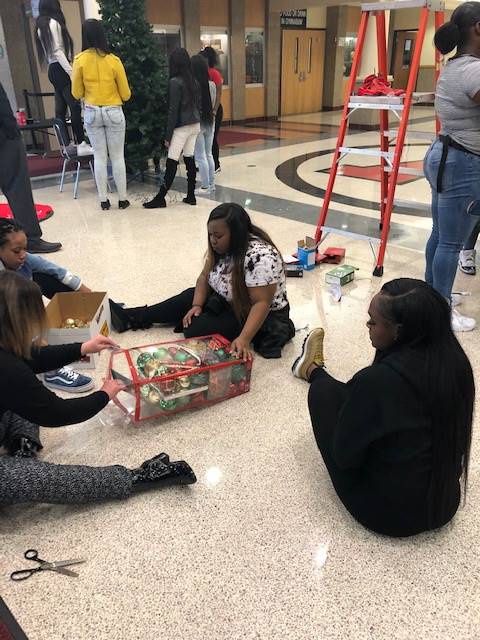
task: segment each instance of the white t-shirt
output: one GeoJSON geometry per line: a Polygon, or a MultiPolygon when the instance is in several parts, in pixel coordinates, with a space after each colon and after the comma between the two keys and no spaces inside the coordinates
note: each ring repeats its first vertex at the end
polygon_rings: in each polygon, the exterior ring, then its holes
{"type": "MultiPolygon", "coordinates": [[[[248,288],[277,284],[277,288],[271,305],[270,310],[276,311],[284,308],[288,303],[286,288],[286,280],[283,261],[276,249],[262,240],[253,238],[249,243],[244,262],[245,283],[248,288]]],[[[209,274],[209,285],[216,293],[230,302],[232,301],[232,284],[231,280],[232,258],[228,255],[220,258],[209,274]]]]}
{"type": "MultiPolygon", "coordinates": [[[[64,47],[61,24],[56,20],[51,17],[49,24],[52,42],[52,50],[50,56],[48,53],[42,40],[41,41],[48,64],[58,62],[70,77],[72,74],[72,67],[66,56],[64,47]]],[[[40,30],[37,30],[38,36],[41,40],[40,34],[40,30]]]]}

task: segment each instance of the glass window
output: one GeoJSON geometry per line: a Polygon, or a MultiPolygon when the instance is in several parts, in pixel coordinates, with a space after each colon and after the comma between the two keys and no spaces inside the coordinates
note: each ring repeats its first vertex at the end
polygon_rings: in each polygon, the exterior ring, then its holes
{"type": "Polygon", "coordinates": [[[201,36],[202,48],[209,46],[213,48],[217,51],[219,61],[218,68],[224,80],[225,85],[229,85],[229,48],[228,31],[227,29],[223,30],[217,27],[212,29],[206,28],[201,28],[201,36]]]}
{"type": "Polygon", "coordinates": [[[353,36],[348,36],[344,38],[344,77],[350,77],[354,54],[357,41],[357,38],[353,36]]]}
{"type": "Polygon", "coordinates": [[[246,84],[263,84],[264,80],[264,34],[263,30],[250,29],[246,31],[245,41],[246,55],[246,84]]]}
{"type": "Polygon", "coordinates": [[[182,46],[181,37],[181,32],[180,27],[174,26],[164,26],[154,25],[153,28],[154,36],[158,43],[162,53],[168,58],[168,57],[175,48],[182,46]]]}

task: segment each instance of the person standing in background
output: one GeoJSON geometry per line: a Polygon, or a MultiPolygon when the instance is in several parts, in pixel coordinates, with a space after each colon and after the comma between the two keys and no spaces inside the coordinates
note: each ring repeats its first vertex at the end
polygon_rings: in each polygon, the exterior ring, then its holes
{"type": "Polygon", "coordinates": [[[207,46],[199,53],[206,58],[209,69],[209,79],[216,85],[216,100],[213,108],[215,120],[215,124],[212,151],[215,167],[215,172],[219,173],[221,169],[219,158],[218,133],[223,120],[223,107],[221,102],[223,83],[223,78],[217,68],[218,62],[218,55],[216,51],[213,47],[207,46]]]}
{"type": "Polygon", "coordinates": [[[208,66],[204,56],[196,55],[191,58],[193,74],[200,87],[201,99],[201,131],[197,138],[195,146],[195,160],[198,166],[201,180],[201,186],[195,192],[196,195],[206,195],[215,191],[215,167],[212,152],[214,129],[214,120],[213,109],[216,99],[216,85],[209,79],[208,72],[208,66]]]}
{"type": "Polygon", "coordinates": [[[130,99],[131,93],[124,67],[120,59],[110,52],[106,36],[101,21],[94,19],[84,21],[82,28],[82,52],[76,56],[73,65],[72,93],[76,99],[84,98],[85,104],[85,124],[90,141],[93,146],[95,177],[102,210],[109,210],[110,202],[107,197],[108,174],[107,163],[110,156],[113,174],[119,198],[118,207],[125,210],[130,204],[127,198],[126,168],[124,155],[125,135],[125,118],[122,107],[123,103],[130,99]]]}
{"type": "Polygon", "coordinates": [[[163,183],[157,195],[150,201],[143,203],[143,208],[166,208],[165,198],[175,178],[180,157],[183,152],[187,175],[187,197],[182,200],[185,204],[196,205],[195,188],[197,172],[194,157],[194,152],[196,140],[200,132],[200,89],[193,75],[190,57],[185,48],[177,48],[170,54],[169,62],[168,108],[167,129],[165,136],[165,145],[168,149],[168,155],[163,183]]]}
{"type": "Polygon", "coordinates": [[[21,138],[20,132],[5,90],[0,82],[0,188],[4,194],[15,218],[21,222],[28,238],[28,252],[33,253],[48,253],[58,251],[62,247],[61,243],[52,243],[41,239],[42,233],[36,213],[28,170],[25,147],[21,138]]]}
{"type": "Polygon", "coordinates": [[[66,123],[67,106],[70,111],[71,121],[77,148],[71,151],[81,155],[88,155],[92,153],[92,148],[85,141],[80,104],[73,96],[71,90],[71,80],[72,70],[71,63],[73,56],[73,42],[67,28],[65,18],[59,0],[39,0],[39,16],[36,22],[35,34],[38,54],[41,64],[48,64],[48,77],[55,90],[55,116],[63,122],[63,137],[66,144],[70,144],[70,137],[66,123]]]}

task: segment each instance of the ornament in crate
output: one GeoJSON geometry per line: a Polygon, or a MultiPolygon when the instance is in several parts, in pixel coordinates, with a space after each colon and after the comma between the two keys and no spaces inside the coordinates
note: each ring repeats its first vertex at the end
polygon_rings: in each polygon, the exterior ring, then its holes
{"type": "Polygon", "coordinates": [[[211,336],[167,342],[114,351],[110,360],[110,377],[118,379],[125,383],[126,389],[118,394],[115,403],[136,422],[216,403],[249,391],[252,362],[240,361],[230,353],[228,340],[217,334],[211,336]]]}

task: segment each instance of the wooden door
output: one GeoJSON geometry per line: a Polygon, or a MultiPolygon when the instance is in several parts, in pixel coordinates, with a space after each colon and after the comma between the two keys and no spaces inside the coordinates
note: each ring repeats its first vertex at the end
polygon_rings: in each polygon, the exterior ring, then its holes
{"type": "Polygon", "coordinates": [[[284,115],[308,113],[319,111],[322,107],[325,36],[324,30],[284,30],[282,41],[281,112],[284,115]]]}
{"type": "Polygon", "coordinates": [[[416,42],[417,35],[417,31],[396,31],[394,41],[394,55],[393,72],[394,80],[393,87],[399,89],[406,89],[408,81],[410,66],[416,42]]]}

